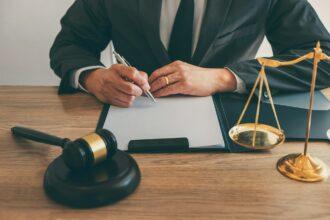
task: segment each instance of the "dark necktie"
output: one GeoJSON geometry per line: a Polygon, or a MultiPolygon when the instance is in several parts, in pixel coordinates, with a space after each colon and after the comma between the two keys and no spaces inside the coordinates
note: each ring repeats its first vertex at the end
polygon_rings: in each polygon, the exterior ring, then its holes
{"type": "Polygon", "coordinates": [[[169,44],[168,51],[172,61],[179,60],[186,62],[191,62],[192,44],[193,20],[194,22],[194,0],[181,0],[181,2],[177,12],[172,31],[169,44]]]}

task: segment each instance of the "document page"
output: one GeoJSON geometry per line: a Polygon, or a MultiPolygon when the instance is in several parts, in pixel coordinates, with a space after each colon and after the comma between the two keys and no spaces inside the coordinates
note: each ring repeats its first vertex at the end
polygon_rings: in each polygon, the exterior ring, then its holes
{"type": "Polygon", "coordinates": [[[179,138],[184,137],[188,138],[190,148],[224,148],[225,145],[216,112],[212,97],[197,97],[177,96],[157,99],[157,103],[154,103],[146,97],[138,97],[131,108],[122,108],[111,106],[106,117],[104,124],[104,128],[113,132],[117,139],[118,145],[118,149],[124,150],[128,150],[128,144],[130,140],[152,139],[169,138],[179,138]]]}

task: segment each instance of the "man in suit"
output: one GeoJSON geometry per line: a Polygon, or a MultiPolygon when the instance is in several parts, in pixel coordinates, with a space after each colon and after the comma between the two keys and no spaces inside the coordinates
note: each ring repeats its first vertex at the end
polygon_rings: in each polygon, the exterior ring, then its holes
{"type": "MultiPolygon", "coordinates": [[[[205,96],[220,92],[237,92],[242,93],[252,86],[261,67],[254,58],[265,35],[271,44],[274,54],[273,59],[290,60],[311,51],[319,40],[325,53],[330,53],[330,36],[310,4],[305,0],[139,0],[76,0],[61,21],[62,29],[55,41],[50,52],[51,66],[61,79],[59,93],[68,93],[81,89],[93,94],[100,100],[118,106],[129,107],[137,96],[142,95],[143,91],[150,90],[157,97],[179,94],[198,96],[205,96]],[[100,53],[108,44],[111,39],[115,48],[133,67],[116,64],[106,69],[100,61],[100,53]]],[[[273,92],[282,93],[305,91],[309,89],[312,63],[304,62],[294,66],[267,70],[270,84],[273,92]]],[[[316,88],[319,89],[330,86],[330,63],[320,63],[316,88]]]]}

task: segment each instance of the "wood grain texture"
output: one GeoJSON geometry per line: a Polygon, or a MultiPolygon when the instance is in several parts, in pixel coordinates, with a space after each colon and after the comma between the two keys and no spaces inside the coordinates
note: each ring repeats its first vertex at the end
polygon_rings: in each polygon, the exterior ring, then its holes
{"type": "MultiPolygon", "coordinates": [[[[47,198],[42,188],[43,176],[47,165],[60,153],[58,149],[11,137],[10,128],[16,125],[23,125],[56,135],[76,139],[94,130],[102,105],[89,95],[81,94],[58,96],[56,87],[0,87],[0,219],[329,219],[330,213],[330,182],[310,184],[293,181],[286,178],[276,171],[275,166],[278,159],[286,154],[303,151],[303,143],[287,143],[269,152],[236,154],[224,153],[139,154],[134,154],[142,172],[142,181],[137,191],[126,199],[114,205],[88,210],[76,210],[65,207],[54,202],[47,198]]],[[[320,158],[329,165],[330,161],[330,143],[311,143],[310,153],[320,158]]]]}

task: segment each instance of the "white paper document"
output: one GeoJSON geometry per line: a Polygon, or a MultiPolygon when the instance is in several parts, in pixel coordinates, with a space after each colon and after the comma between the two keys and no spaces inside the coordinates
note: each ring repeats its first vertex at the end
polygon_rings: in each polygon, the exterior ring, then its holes
{"type": "Polygon", "coordinates": [[[114,133],[118,143],[118,149],[127,150],[129,141],[136,140],[170,138],[178,138],[185,137],[189,139],[189,148],[224,148],[225,145],[216,112],[212,97],[181,97],[169,97],[157,99],[157,103],[154,103],[145,97],[140,97],[136,99],[132,107],[128,108],[122,108],[111,106],[106,117],[103,127],[114,133]]]}

